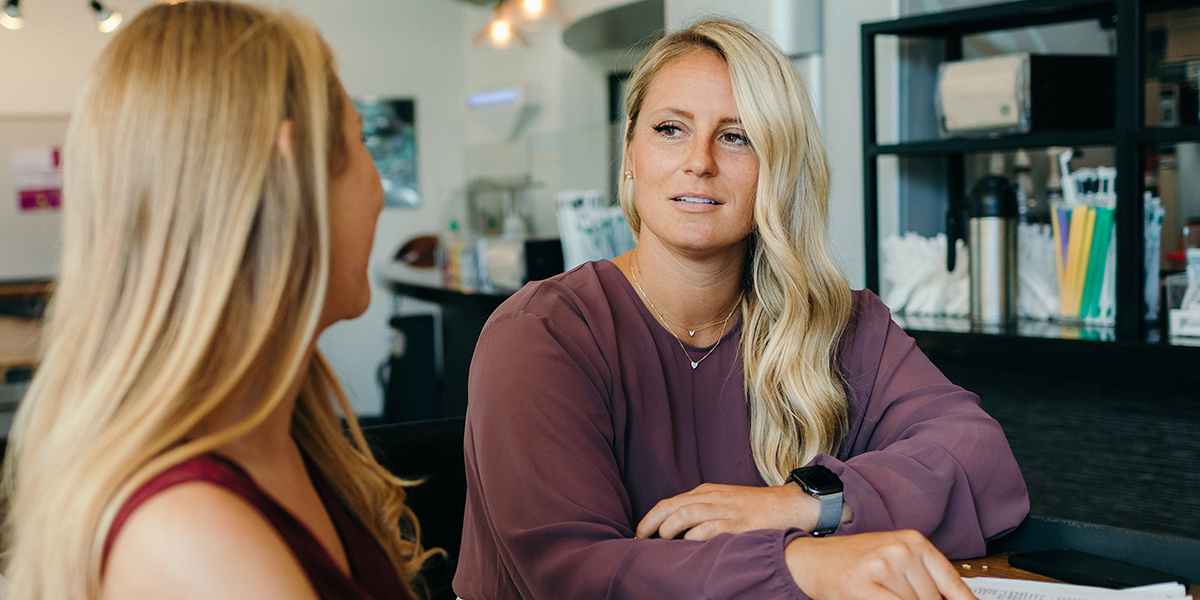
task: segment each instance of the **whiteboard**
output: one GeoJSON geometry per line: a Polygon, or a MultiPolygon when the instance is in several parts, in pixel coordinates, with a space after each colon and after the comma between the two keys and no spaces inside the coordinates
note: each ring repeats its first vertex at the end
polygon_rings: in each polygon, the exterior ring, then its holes
{"type": "Polygon", "coordinates": [[[57,210],[20,211],[12,174],[12,155],[15,148],[49,146],[63,147],[69,115],[7,116],[0,115],[0,282],[55,278],[58,272],[61,250],[61,212],[57,210]]]}

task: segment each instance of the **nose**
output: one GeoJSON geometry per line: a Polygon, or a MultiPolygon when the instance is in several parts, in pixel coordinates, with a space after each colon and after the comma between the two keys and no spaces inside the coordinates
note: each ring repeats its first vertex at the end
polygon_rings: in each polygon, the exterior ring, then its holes
{"type": "Polygon", "coordinates": [[[684,168],[685,172],[701,177],[714,176],[718,169],[714,154],[712,141],[696,136],[695,140],[691,145],[684,168]]]}

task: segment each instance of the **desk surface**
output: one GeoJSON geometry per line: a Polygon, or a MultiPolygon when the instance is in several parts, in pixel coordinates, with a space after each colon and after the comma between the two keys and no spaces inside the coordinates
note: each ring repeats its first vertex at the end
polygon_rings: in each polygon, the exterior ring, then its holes
{"type": "Polygon", "coordinates": [[[33,321],[4,316],[0,316],[0,375],[9,368],[18,367],[28,367],[36,363],[41,335],[41,322],[33,321]]]}
{"type": "Polygon", "coordinates": [[[50,293],[52,285],[50,281],[30,281],[32,282],[10,283],[0,283],[0,297],[25,296],[45,296],[50,293]]]}
{"type": "MultiPolygon", "coordinates": [[[[982,558],[967,560],[951,561],[961,577],[993,577],[1036,581],[1057,582],[1058,580],[1047,577],[1012,567],[1008,563],[1008,556],[1011,552],[1004,551],[1000,552],[993,552],[982,558]]],[[[1189,586],[1188,592],[1194,598],[1200,600],[1200,585],[1194,584],[1189,586]]]]}
{"type": "Polygon", "coordinates": [[[962,577],[996,577],[1001,578],[1051,582],[1056,582],[1057,580],[1009,566],[1007,559],[1010,552],[996,552],[979,559],[951,561],[962,577]]]}
{"type": "Polygon", "coordinates": [[[516,290],[482,289],[470,289],[444,286],[441,273],[437,269],[427,268],[415,268],[403,263],[391,262],[377,267],[375,272],[380,281],[394,292],[442,304],[474,300],[490,306],[492,310],[510,296],[516,290]]]}

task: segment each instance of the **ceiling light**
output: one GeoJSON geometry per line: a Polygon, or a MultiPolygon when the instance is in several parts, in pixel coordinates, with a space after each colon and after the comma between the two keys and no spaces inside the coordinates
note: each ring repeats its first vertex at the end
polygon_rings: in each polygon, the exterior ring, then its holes
{"type": "Polygon", "coordinates": [[[472,38],[472,45],[476,46],[485,45],[495,48],[506,48],[512,46],[515,41],[523,47],[529,47],[529,41],[521,30],[513,26],[511,21],[498,15],[493,15],[492,20],[472,38]]]}
{"type": "Polygon", "coordinates": [[[11,30],[16,30],[22,28],[24,23],[19,8],[19,0],[7,0],[0,12],[0,25],[11,30]]]}
{"type": "Polygon", "coordinates": [[[544,23],[551,21],[561,21],[561,10],[556,0],[506,0],[498,10],[503,12],[509,19],[523,29],[528,30],[536,30],[544,23]]]}
{"type": "Polygon", "coordinates": [[[513,36],[513,32],[511,24],[503,20],[494,20],[489,27],[489,34],[493,41],[500,45],[505,45],[509,42],[513,36]]]}
{"type": "Polygon", "coordinates": [[[102,4],[97,0],[91,0],[90,5],[95,13],[97,23],[97,27],[101,32],[106,33],[114,31],[122,22],[122,17],[120,13],[109,9],[102,4]]]}
{"type": "Polygon", "coordinates": [[[539,16],[547,8],[545,0],[524,0],[522,3],[522,7],[527,14],[539,16]]]}

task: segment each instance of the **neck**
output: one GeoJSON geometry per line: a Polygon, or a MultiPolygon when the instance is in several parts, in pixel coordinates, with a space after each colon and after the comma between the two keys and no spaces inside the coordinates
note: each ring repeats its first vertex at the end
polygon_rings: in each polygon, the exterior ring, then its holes
{"type": "MultiPolygon", "coordinates": [[[[253,474],[257,471],[268,470],[300,461],[299,450],[291,435],[291,425],[300,390],[311,359],[311,349],[302,364],[297,377],[289,385],[282,399],[274,408],[264,421],[245,434],[219,447],[217,451],[238,463],[253,474]]],[[[260,406],[269,390],[269,377],[261,377],[239,390],[198,428],[197,435],[214,433],[235,425],[247,418],[260,406]]]]}
{"type": "Polygon", "coordinates": [[[701,346],[711,344],[723,335],[725,328],[719,325],[733,321],[730,317],[742,295],[742,274],[746,251],[742,246],[735,251],[699,260],[678,255],[648,240],[613,262],[632,280],[635,278],[644,302],[664,321],[663,325],[677,334],[689,337],[691,344],[701,346]]]}

